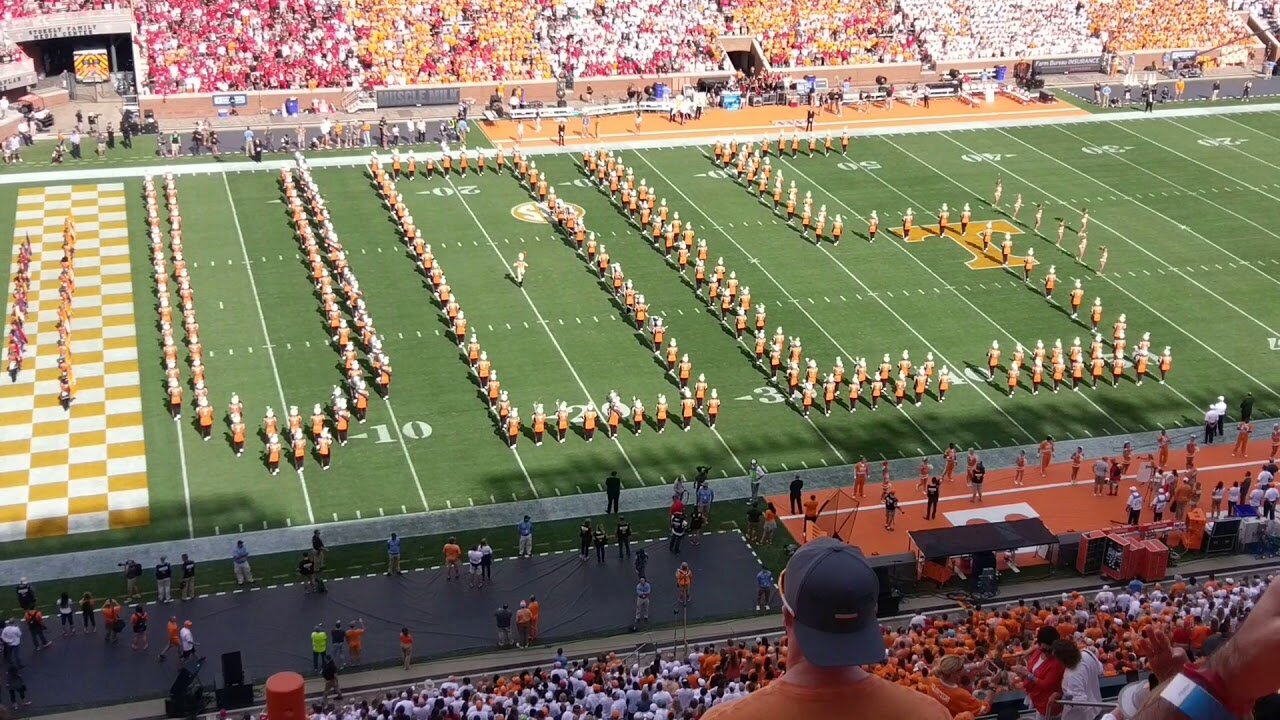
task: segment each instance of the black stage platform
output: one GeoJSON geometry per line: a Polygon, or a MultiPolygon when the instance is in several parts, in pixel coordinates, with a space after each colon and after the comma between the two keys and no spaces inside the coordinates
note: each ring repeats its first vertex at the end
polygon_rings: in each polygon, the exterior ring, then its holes
{"type": "MultiPolygon", "coordinates": [[[[415,660],[496,648],[496,626],[493,613],[504,602],[514,611],[521,600],[536,594],[541,607],[540,645],[528,651],[528,666],[547,665],[558,643],[574,637],[624,632],[633,620],[636,576],[632,561],[618,561],[616,547],[610,546],[605,565],[569,552],[525,559],[506,559],[494,563],[493,584],[480,589],[469,589],[465,573],[461,582],[446,581],[443,570],[328,581],[326,595],[305,594],[300,585],[212,596],[190,601],[148,606],[150,651],[132,652],[128,628],[116,645],[106,646],[102,633],[62,638],[54,617],[49,627],[50,648],[34,653],[24,628],[23,660],[34,713],[165,696],[179,668],[174,650],[163,664],[155,658],[166,642],[166,624],[170,616],[192,621],[200,655],[208,658],[201,676],[207,690],[221,685],[220,656],[225,652],[241,650],[246,677],[259,686],[270,674],[284,670],[312,673],[310,634],[317,623],[329,630],[336,621],[365,620],[364,666],[399,662],[398,633],[406,625],[415,637],[415,660]]],[[[705,535],[700,546],[692,546],[686,537],[680,556],[669,553],[665,540],[650,543],[647,574],[653,586],[651,624],[670,624],[675,619],[674,571],[683,560],[695,571],[689,623],[753,613],[758,561],[738,532],[705,535]]]]}

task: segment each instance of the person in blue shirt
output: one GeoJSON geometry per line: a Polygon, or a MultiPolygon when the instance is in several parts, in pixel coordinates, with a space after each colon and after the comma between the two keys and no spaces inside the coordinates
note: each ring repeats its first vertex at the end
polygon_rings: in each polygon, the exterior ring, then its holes
{"type": "Polygon", "coordinates": [[[709,511],[714,498],[714,494],[708,483],[704,482],[698,486],[695,494],[696,500],[696,507],[704,516],[709,518],[709,511]]]}
{"type": "Polygon", "coordinates": [[[387,543],[388,565],[386,575],[399,575],[403,573],[400,568],[401,550],[401,542],[396,533],[392,533],[387,543]]]}
{"type": "Polygon", "coordinates": [[[563,648],[558,648],[556,654],[552,660],[554,666],[562,668],[567,667],[569,660],[566,655],[563,648]]]}
{"type": "Polygon", "coordinates": [[[635,588],[636,596],[636,602],[635,619],[637,623],[642,622],[647,622],[649,618],[650,597],[652,588],[650,584],[645,577],[641,576],[635,588]]]}
{"type": "Polygon", "coordinates": [[[756,611],[766,611],[770,610],[770,606],[773,590],[774,579],[771,571],[766,568],[762,568],[756,575],[757,594],[756,603],[756,611]]]}
{"type": "Polygon", "coordinates": [[[243,135],[245,152],[246,156],[251,156],[253,152],[253,142],[255,137],[254,132],[251,128],[247,127],[246,128],[243,135]]]}
{"type": "Polygon", "coordinates": [[[233,566],[237,585],[243,585],[254,582],[249,561],[250,554],[245,545],[243,540],[238,540],[233,551],[233,566]]]}
{"type": "Polygon", "coordinates": [[[522,521],[518,524],[519,542],[519,557],[532,557],[532,539],[533,525],[529,515],[525,515],[522,521]]]}
{"type": "Polygon", "coordinates": [[[1145,585],[1141,580],[1134,578],[1128,585],[1128,589],[1131,594],[1136,595],[1141,593],[1145,590],[1145,585]]]}

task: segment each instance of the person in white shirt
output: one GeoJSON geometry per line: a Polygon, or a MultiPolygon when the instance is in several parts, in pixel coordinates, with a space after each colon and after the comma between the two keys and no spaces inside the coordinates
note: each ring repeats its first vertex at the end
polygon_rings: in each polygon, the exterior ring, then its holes
{"type": "MultiPolygon", "coordinates": [[[[1065,667],[1062,683],[1062,699],[1081,702],[1102,703],[1100,677],[1103,671],[1102,665],[1090,650],[1081,651],[1073,640],[1061,639],[1052,644],[1052,653],[1065,667]]],[[[1091,720],[1097,716],[1098,708],[1066,706],[1058,720],[1091,720]]]]}
{"type": "Polygon", "coordinates": [[[1128,515],[1127,524],[1132,525],[1138,524],[1143,502],[1142,496],[1135,485],[1130,487],[1130,494],[1126,502],[1126,506],[1128,510],[1128,515]]]}
{"type": "Polygon", "coordinates": [[[1156,496],[1152,502],[1152,506],[1154,510],[1154,521],[1159,522],[1161,521],[1169,500],[1168,496],[1161,490],[1156,496]]]}
{"type": "Polygon", "coordinates": [[[1273,486],[1268,486],[1263,494],[1262,515],[1269,520],[1274,520],[1277,501],[1280,501],[1280,490],[1273,486]]]}
{"type": "Polygon", "coordinates": [[[192,628],[192,621],[188,620],[184,624],[179,633],[181,652],[181,657],[185,659],[190,657],[194,654],[196,645],[192,628]]]}
{"type": "Polygon", "coordinates": [[[1219,419],[1219,415],[1216,407],[1211,405],[1204,417],[1204,442],[1208,444],[1212,443],[1218,433],[1219,419]]]}
{"type": "Polygon", "coordinates": [[[478,587],[483,584],[482,571],[481,567],[483,558],[483,552],[478,545],[468,551],[468,558],[470,569],[470,578],[469,583],[471,587],[478,587]]]}
{"type": "Polygon", "coordinates": [[[1224,396],[1218,396],[1217,402],[1213,404],[1213,408],[1217,414],[1216,425],[1216,431],[1219,436],[1224,435],[1224,425],[1228,409],[1224,396]]]}
{"type": "Polygon", "coordinates": [[[3,645],[3,656],[6,664],[14,666],[20,669],[24,666],[20,656],[22,634],[18,619],[14,618],[9,620],[0,632],[0,641],[3,645]]]}

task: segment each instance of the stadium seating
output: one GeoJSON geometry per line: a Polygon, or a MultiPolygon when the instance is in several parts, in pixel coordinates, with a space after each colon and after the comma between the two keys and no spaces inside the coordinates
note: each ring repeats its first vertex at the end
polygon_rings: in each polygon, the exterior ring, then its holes
{"type": "Polygon", "coordinates": [[[142,0],[136,7],[139,32],[136,38],[144,52],[150,73],[147,84],[153,93],[205,92],[247,89],[277,89],[315,87],[342,87],[349,84],[352,69],[351,36],[340,0],[272,0],[260,4],[235,0],[142,0]]]}
{"type": "MultiPolygon", "coordinates": [[[[1177,579],[1166,587],[1157,584],[1135,591],[1105,588],[1091,597],[1066,592],[1056,604],[1035,602],[959,615],[916,616],[900,627],[883,629],[887,662],[866,669],[884,678],[938,697],[932,670],[942,656],[959,655],[965,662],[960,686],[982,702],[1017,688],[1018,680],[1012,673],[991,670],[986,660],[1001,668],[1017,662],[1017,655],[1032,646],[1037,629],[1050,625],[1098,656],[1108,677],[1146,669],[1136,641],[1147,628],[1164,630],[1175,644],[1200,652],[1215,642],[1212,631],[1229,632],[1238,626],[1272,577],[1217,581],[1212,576],[1205,582],[1177,579]]],[[[735,700],[777,679],[786,671],[786,639],[774,643],[763,639],[696,648],[684,658],[646,656],[630,663],[614,654],[579,660],[538,656],[528,664],[547,669],[473,679],[453,677],[343,706],[315,707],[315,717],[336,720],[371,717],[358,708],[366,700],[372,712],[385,705],[385,716],[394,715],[397,704],[406,703],[411,717],[414,706],[450,711],[460,718],[472,707],[501,718],[512,708],[529,717],[558,717],[576,707],[602,717],[666,718],[672,720],[697,717],[700,709],[735,700]]]]}
{"type": "Polygon", "coordinates": [[[357,54],[367,73],[365,80],[367,85],[397,85],[431,82],[543,79],[552,77],[551,66],[535,40],[535,33],[545,32],[545,20],[541,18],[542,3],[525,0],[479,0],[464,5],[446,0],[349,0],[347,17],[355,31],[357,54]]]}
{"type": "Polygon", "coordinates": [[[693,0],[689,2],[666,2],[662,0],[614,0],[606,4],[591,0],[568,0],[556,12],[557,17],[549,23],[542,46],[558,74],[568,73],[576,77],[590,77],[681,72],[701,72],[718,68],[720,59],[718,48],[714,42],[723,23],[718,4],[713,0],[693,0]]]}
{"type": "Polygon", "coordinates": [[[1146,49],[1167,49],[1213,47],[1224,45],[1251,33],[1241,17],[1230,12],[1226,4],[1217,0],[1089,0],[1087,5],[1091,18],[1093,33],[1102,39],[1109,50],[1116,52],[1128,52],[1146,49]]]}
{"type": "Polygon", "coordinates": [[[723,0],[722,5],[725,11],[727,25],[732,31],[752,35],[758,39],[769,62],[778,67],[860,64],[909,61],[916,58],[915,39],[906,34],[890,32],[901,25],[901,19],[893,16],[894,3],[881,0],[786,0],[723,0]]]}
{"type": "Polygon", "coordinates": [[[1088,16],[1075,0],[945,0],[902,0],[901,5],[912,21],[918,39],[931,58],[939,63],[974,59],[1003,58],[1012,63],[1021,57],[1101,53],[1102,41],[1091,36],[1088,16]]]}
{"type": "Polygon", "coordinates": [[[50,13],[106,9],[125,6],[124,4],[112,2],[108,0],[56,0],[52,1],[36,0],[1,0],[0,5],[0,18],[7,20],[50,13]]]}
{"type": "MultiPolygon", "coordinates": [[[[476,0],[462,4],[441,0],[272,0],[261,4],[236,0],[139,0],[133,5],[140,33],[136,37],[148,66],[147,90],[157,93],[419,84],[423,83],[527,80],[710,71],[724,66],[717,38],[724,33],[755,36],[769,61],[779,68],[932,60],[937,62],[1099,53],[1104,46],[1113,51],[1220,46],[1249,34],[1243,19],[1220,0],[938,0],[696,0],[674,3],[657,0],[476,0]]],[[[13,18],[51,12],[112,7],[116,0],[0,0],[0,16],[13,18]]],[[[1237,0],[1235,7],[1274,18],[1272,0],[1237,0]]]]}

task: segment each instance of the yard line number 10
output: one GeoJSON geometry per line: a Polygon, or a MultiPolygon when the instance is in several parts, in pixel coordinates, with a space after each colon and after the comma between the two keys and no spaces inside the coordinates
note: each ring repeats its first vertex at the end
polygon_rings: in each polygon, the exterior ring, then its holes
{"type": "MultiPolygon", "coordinates": [[[[413,420],[405,423],[400,430],[401,435],[405,438],[413,440],[422,440],[430,437],[433,431],[430,425],[422,421],[413,420]]],[[[395,442],[387,424],[379,424],[368,427],[374,438],[375,444],[383,444],[395,442]]],[[[369,433],[357,435],[351,435],[352,439],[360,439],[368,437],[369,433]]]]}

